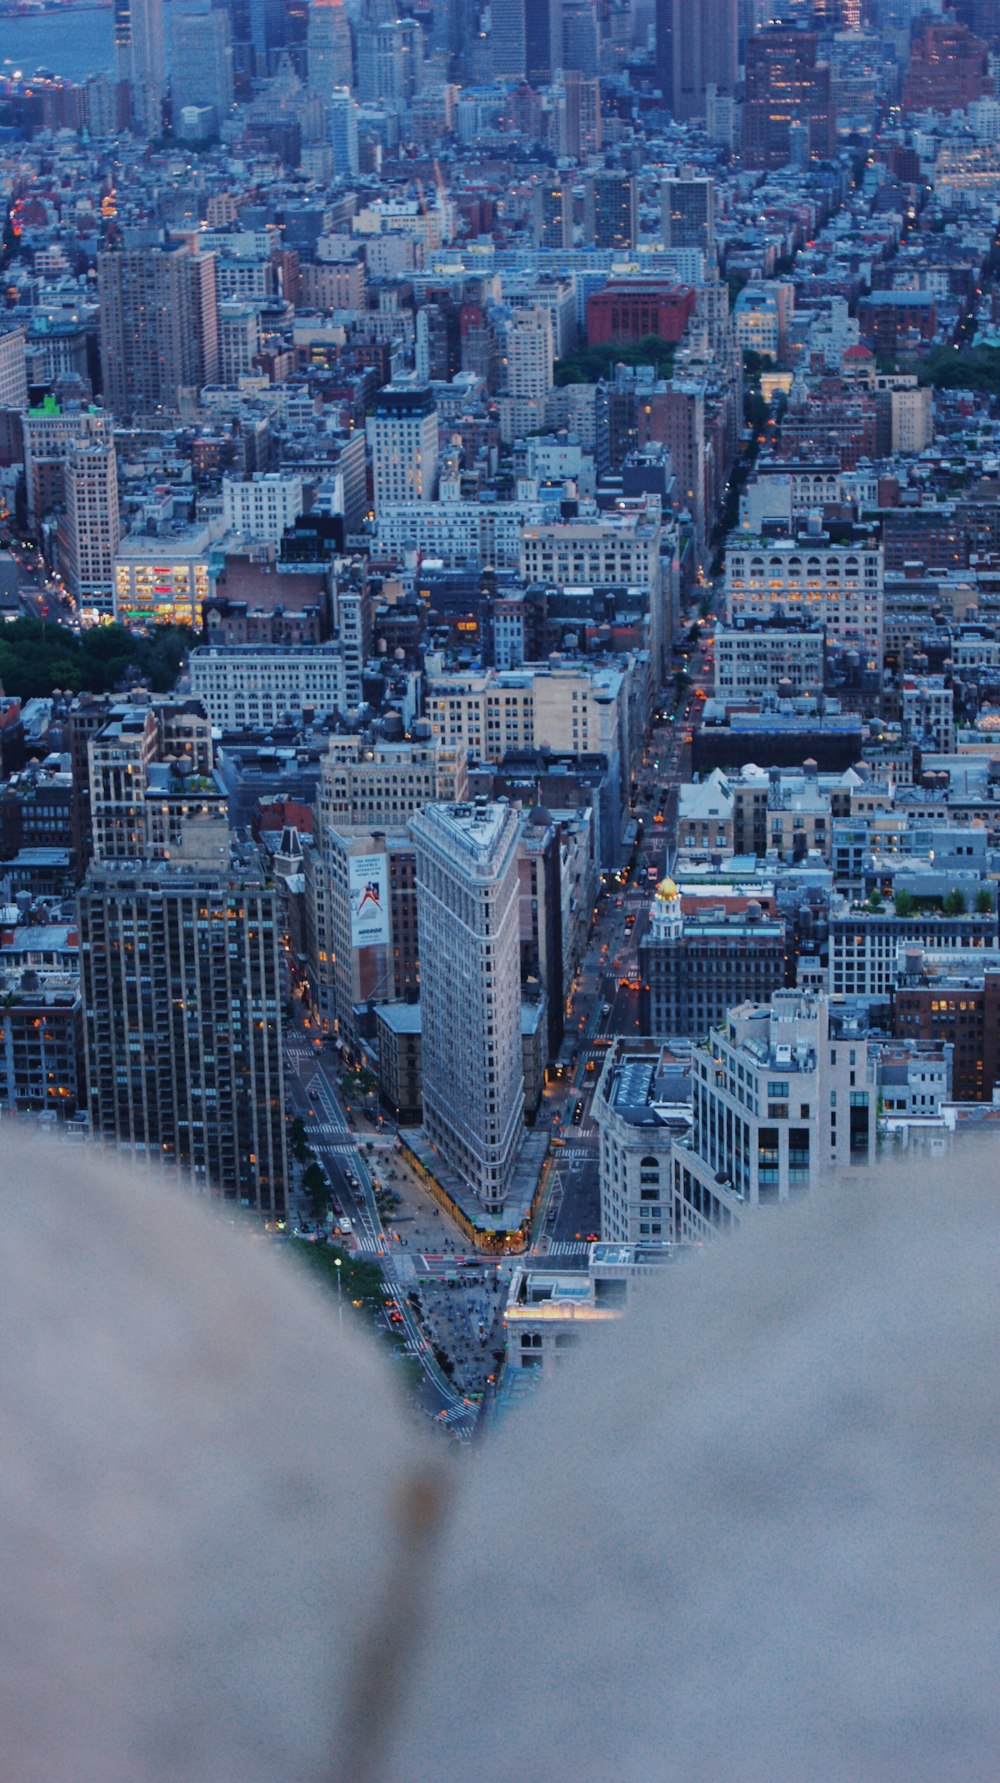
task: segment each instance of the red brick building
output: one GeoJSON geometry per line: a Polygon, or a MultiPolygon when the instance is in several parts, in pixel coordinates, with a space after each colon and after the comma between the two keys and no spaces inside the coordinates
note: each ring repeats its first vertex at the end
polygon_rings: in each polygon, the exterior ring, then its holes
{"type": "Polygon", "coordinates": [[[890,289],[874,290],[859,299],[857,310],[861,338],[878,358],[893,359],[901,352],[919,351],[933,342],[937,325],[936,300],[931,290],[890,289]]]}
{"type": "Polygon", "coordinates": [[[953,1097],[960,1101],[990,1101],[994,1085],[1000,1080],[1000,972],[987,970],[980,975],[960,979],[950,974],[939,981],[899,987],[894,997],[894,1032],[897,1038],[925,1040],[953,1044],[953,1097]]]}
{"type": "Polygon", "coordinates": [[[946,113],[954,109],[966,110],[972,101],[990,94],[988,45],[963,24],[943,21],[929,24],[913,45],[902,105],[906,111],[935,110],[946,113]]]}
{"type": "Polygon", "coordinates": [[[589,299],[587,307],[587,345],[615,344],[620,345],[637,344],[646,337],[655,336],[672,344],[679,342],[696,303],[694,288],[655,279],[613,280],[589,299]]]}
{"type": "Polygon", "coordinates": [[[780,451],[791,460],[836,461],[842,469],[853,469],[861,458],[878,459],[889,450],[889,431],[881,422],[877,397],[869,391],[852,387],[851,381],[829,378],[820,380],[804,399],[789,405],[782,418],[780,434],[780,451]]]}

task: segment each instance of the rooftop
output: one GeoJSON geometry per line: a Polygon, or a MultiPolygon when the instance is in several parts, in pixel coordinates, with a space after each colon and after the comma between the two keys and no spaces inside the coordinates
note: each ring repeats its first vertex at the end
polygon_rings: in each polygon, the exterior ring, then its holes
{"type": "Polygon", "coordinates": [[[391,1002],[376,1005],[375,1011],[377,1020],[383,1023],[391,1032],[402,1035],[412,1035],[421,1033],[421,1013],[419,1003],[391,1002]]]}
{"type": "Polygon", "coordinates": [[[429,804],[416,814],[415,820],[421,838],[443,840],[472,858],[479,865],[487,866],[498,847],[513,810],[509,802],[477,799],[467,802],[448,804],[429,804]]]}
{"type": "Polygon", "coordinates": [[[690,1084],[686,1060],[656,1042],[630,1042],[620,1041],[618,1050],[610,1055],[609,1073],[603,1080],[605,1101],[628,1125],[665,1128],[686,1119],[690,1096],[690,1084]]]}

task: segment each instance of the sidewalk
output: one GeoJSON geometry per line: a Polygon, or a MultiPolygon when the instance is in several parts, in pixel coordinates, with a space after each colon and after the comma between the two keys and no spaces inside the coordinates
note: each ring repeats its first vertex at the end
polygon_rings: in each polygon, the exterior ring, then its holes
{"type": "Polygon", "coordinates": [[[383,1185],[401,1197],[401,1205],[391,1212],[389,1228],[391,1253],[404,1252],[440,1255],[448,1251],[465,1256],[469,1250],[466,1240],[458,1227],[443,1209],[438,1208],[397,1149],[390,1154],[378,1154],[378,1174],[383,1185]]]}
{"type": "Polygon", "coordinates": [[[379,1159],[381,1184],[401,1196],[400,1204],[389,1216],[384,1267],[404,1295],[416,1298],[415,1312],[421,1337],[452,1366],[442,1370],[453,1389],[463,1396],[479,1396],[499,1369],[495,1353],[503,1348],[504,1336],[501,1319],[510,1273],[510,1262],[477,1257],[443,1209],[439,1209],[397,1151],[391,1159],[384,1152],[379,1159]],[[474,1267],[456,1268],[455,1275],[430,1273],[424,1266],[423,1259],[467,1259],[474,1267]]]}

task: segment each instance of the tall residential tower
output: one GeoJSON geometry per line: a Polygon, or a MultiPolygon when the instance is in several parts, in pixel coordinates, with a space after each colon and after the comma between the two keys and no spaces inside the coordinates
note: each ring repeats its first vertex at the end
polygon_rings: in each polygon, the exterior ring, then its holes
{"type": "Polygon", "coordinates": [[[89,1113],[93,1131],[151,1161],[175,1164],[188,1171],[196,1184],[271,1215],[284,1211],[287,1173],[282,1059],[280,936],[282,917],[276,884],[263,873],[255,850],[235,850],[225,867],[178,858],[93,865],[78,899],[89,1113]]]}
{"type": "Polygon", "coordinates": [[[214,256],[192,254],[185,245],[166,245],[157,231],[126,232],[125,246],[98,254],[98,279],[100,346],[105,404],[118,419],[177,409],[182,390],[217,381],[218,341],[214,256]]]}

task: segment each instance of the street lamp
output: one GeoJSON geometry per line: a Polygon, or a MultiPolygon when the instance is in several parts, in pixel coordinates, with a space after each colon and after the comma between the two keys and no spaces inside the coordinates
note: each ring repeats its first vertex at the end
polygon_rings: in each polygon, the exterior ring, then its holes
{"type": "Polygon", "coordinates": [[[338,1292],[338,1328],[342,1330],[342,1279],[341,1275],[342,1265],[342,1258],[335,1258],[336,1277],[338,1292]]]}

